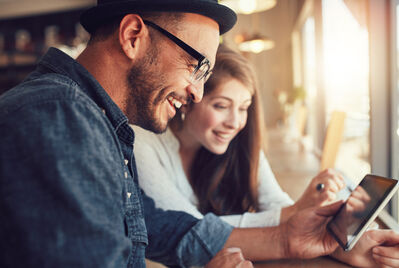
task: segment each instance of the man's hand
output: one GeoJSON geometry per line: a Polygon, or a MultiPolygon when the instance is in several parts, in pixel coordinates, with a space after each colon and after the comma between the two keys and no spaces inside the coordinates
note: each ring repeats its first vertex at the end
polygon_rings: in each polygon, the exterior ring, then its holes
{"type": "Polygon", "coordinates": [[[388,267],[399,267],[399,234],[389,230],[370,230],[365,232],[353,249],[348,252],[343,251],[342,248],[339,248],[331,255],[335,258],[354,266],[367,268],[388,267]]]}
{"type": "Polygon", "coordinates": [[[326,226],[332,215],[334,215],[343,203],[343,201],[339,201],[327,206],[321,207],[316,207],[303,210],[293,216],[285,223],[281,227],[285,229],[283,233],[286,237],[284,238],[286,242],[286,256],[289,258],[300,258],[302,259],[313,258],[324,255],[330,254],[337,248],[338,244],[328,232],[326,226]]]}
{"type": "Polygon", "coordinates": [[[213,258],[205,267],[206,268],[253,268],[253,266],[251,262],[250,261],[246,261],[243,256],[240,248],[225,248],[217,253],[213,258]]]}

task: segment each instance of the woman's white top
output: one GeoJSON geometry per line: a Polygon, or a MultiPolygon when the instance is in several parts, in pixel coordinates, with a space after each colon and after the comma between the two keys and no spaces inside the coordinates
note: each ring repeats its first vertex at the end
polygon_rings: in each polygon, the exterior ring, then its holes
{"type": "MultiPolygon", "coordinates": [[[[154,200],[157,207],[167,210],[174,210],[183,211],[190,214],[199,219],[203,218],[203,214],[197,209],[198,201],[185,174],[179,154],[179,142],[170,129],[162,134],[155,134],[134,125],[135,138],[134,153],[137,165],[139,179],[139,183],[144,192],[154,200]]],[[[259,174],[259,203],[261,212],[253,213],[248,212],[240,215],[221,216],[222,219],[235,227],[256,227],[275,226],[279,224],[280,220],[281,208],[294,204],[287,193],[283,192],[276,180],[267,160],[262,151],[260,158],[258,176],[259,174]]]]}

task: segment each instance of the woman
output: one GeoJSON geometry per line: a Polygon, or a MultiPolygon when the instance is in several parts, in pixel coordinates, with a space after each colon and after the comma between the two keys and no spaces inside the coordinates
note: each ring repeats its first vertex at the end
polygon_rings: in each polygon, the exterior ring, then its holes
{"type": "Polygon", "coordinates": [[[310,206],[321,205],[335,199],[335,195],[344,185],[342,177],[333,171],[322,172],[312,182],[301,198],[295,204],[280,188],[273,174],[262,150],[262,133],[263,129],[258,91],[253,70],[246,60],[239,54],[221,45],[218,51],[213,74],[205,86],[203,102],[180,108],[180,116],[176,116],[170,124],[170,128],[163,135],[156,135],[135,127],[136,139],[135,152],[141,186],[146,193],[153,198],[157,206],[166,209],[182,210],[199,218],[211,211],[235,227],[253,227],[274,226],[286,220],[295,212],[310,206]],[[322,191],[317,191],[316,186],[320,182],[326,186],[322,191]]]}

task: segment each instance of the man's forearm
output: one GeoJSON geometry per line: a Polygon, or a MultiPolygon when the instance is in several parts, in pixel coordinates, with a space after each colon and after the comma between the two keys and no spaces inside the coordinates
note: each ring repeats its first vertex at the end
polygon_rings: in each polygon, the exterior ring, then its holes
{"type": "Polygon", "coordinates": [[[338,244],[334,239],[326,230],[326,225],[331,216],[335,214],[342,205],[343,201],[338,202],[322,207],[305,209],[291,217],[288,221],[275,227],[261,228],[234,229],[225,243],[224,247],[240,247],[245,258],[253,261],[289,258],[294,258],[307,259],[330,254],[337,248],[338,244]]]}
{"type": "Polygon", "coordinates": [[[280,259],[287,258],[287,240],[283,230],[283,226],[281,226],[262,228],[235,228],[229,237],[224,247],[237,247],[241,248],[244,258],[253,261],[263,260],[280,259]]]}

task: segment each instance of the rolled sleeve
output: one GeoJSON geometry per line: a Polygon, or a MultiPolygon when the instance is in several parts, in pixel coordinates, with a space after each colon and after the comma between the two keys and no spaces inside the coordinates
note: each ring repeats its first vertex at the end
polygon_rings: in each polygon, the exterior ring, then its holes
{"type": "Polygon", "coordinates": [[[177,248],[178,256],[180,256],[182,262],[180,265],[184,267],[188,265],[204,265],[219,251],[223,248],[233,229],[233,227],[216,216],[209,212],[205,217],[196,224],[182,239],[177,248]],[[192,264],[193,260],[196,262],[192,264]]]}
{"type": "Polygon", "coordinates": [[[222,249],[233,229],[231,225],[223,221],[213,214],[208,213],[201,221],[184,212],[179,211],[163,210],[155,207],[154,201],[143,193],[143,198],[145,217],[149,241],[149,244],[146,250],[146,257],[169,266],[175,266],[186,267],[204,265],[219,251],[222,249]]]}

